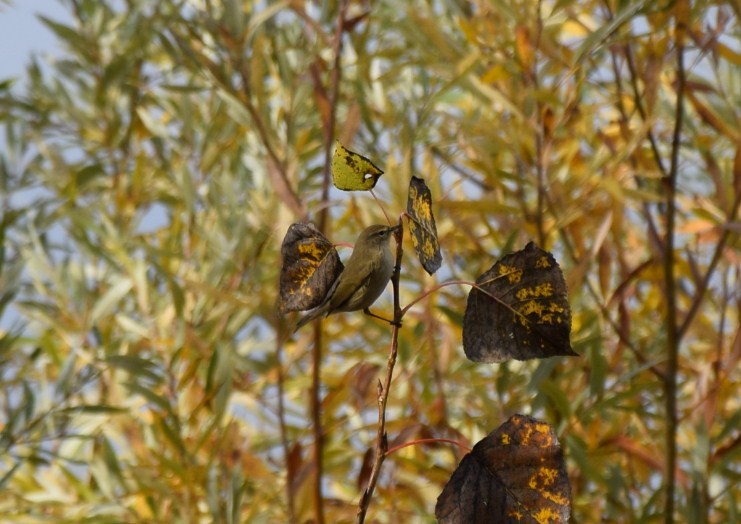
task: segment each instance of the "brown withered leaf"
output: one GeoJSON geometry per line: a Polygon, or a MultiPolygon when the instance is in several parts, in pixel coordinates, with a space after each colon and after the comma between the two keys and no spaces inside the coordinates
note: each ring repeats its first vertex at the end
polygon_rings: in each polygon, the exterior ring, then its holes
{"type": "Polygon", "coordinates": [[[363,459],[356,483],[357,491],[361,493],[365,491],[368,485],[373,466],[375,450],[372,448],[368,448],[364,454],[363,459]]]}
{"type": "Polygon", "coordinates": [[[519,360],[557,356],[577,356],[570,344],[571,316],[563,274],[553,256],[530,242],[524,249],[504,257],[478,278],[475,283],[482,289],[472,288],[469,294],[463,325],[463,344],[465,353],[470,360],[481,362],[501,362],[513,358],[519,360]]]}
{"type": "Polygon", "coordinates": [[[548,424],[528,416],[516,414],[474,446],[473,450],[463,458],[438,498],[434,513],[441,524],[527,523],[567,523],[571,512],[570,487],[560,446],[553,428],[548,424]]]}
{"type": "Polygon", "coordinates": [[[442,259],[432,207],[431,193],[423,179],[413,176],[410,181],[407,206],[407,214],[411,217],[408,222],[414,248],[421,263],[430,276],[440,268],[442,259]]]}
{"type": "Polygon", "coordinates": [[[297,223],[290,226],[284,238],[281,249],[282,263],[280,278],[280,309],[284,312],[312,309],[320,304],[343,269],[343,265],[336,250],[331,242],[311,224],[297,223]]]}

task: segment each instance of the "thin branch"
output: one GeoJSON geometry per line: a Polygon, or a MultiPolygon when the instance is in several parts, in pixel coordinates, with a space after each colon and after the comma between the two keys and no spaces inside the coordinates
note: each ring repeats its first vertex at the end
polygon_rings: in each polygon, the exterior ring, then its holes
{"type": "MultiPolygon", "coordinates": [[[[638,83],[638,76],[632,49],[629,45],[625,43],[622,47],[628,69],[633,101],[642,121],[648,124],[648,116],[644,107],[638,83]]],[[[617,89],[616,104],[621,117],[621,134],[625,140],[629,142],[629,124],[630,118],[622,101],[623,86],[622,77],[616,54],[612,53],[612,66],[617,89]]],[[[602,311],[603,317],[608,321],[620,340],[632,352],[639,362],[646,364],[647,360],[621,330],[619,325],[610,317],[607,307],[598,299],[598,295],[589,281],[587,280],[588,290],[602,311]]],[[[648,237],[652,244],[661,248],[658,231],[648,203],[644,201],[641,205],[643,215],[648,226],[648,237]]],[[[666,178],[667,174],[656,140],[649,124],[646,133],[658,169],[666,178]]],[[[650,365],[649,369],[660,380],[665,381],[667,375],[654,365],[650,365]]],[[[635,155],[630,154],[629,161],[634,172],[638,173],[638,165],[635,155]]],[[[644,187],[644,181],[637,173],[634,179],[639,188],[644,187]]],[[[613,16],[609,3],[604,2],[609,15],[610,20],[613,16]]]]}
{"type": "Polygon", "coordinates": [[[385,455],[390,455],[404,448],[420,444],[435,443],[448,443],[456,446],[467,452],[471,452],[471,448],[458,441],[452,439],[442,438],[425,438],[423,439],[418,439],[401,444],[388,449],[385,455]]]}
{"type": "Polygon", "coordinates": [[[441,289],[441,288],[453,285],[467,285],[478,289],[486,294],[490,294],[479,287],[475,282],[466,280],[453,280],[441,283],[425,291],[413,300],[402,309],[402,316],[406,314],[406,312],[419,302],[431,294],[441,289]]]}
{"type": "MultiPolygon", "coordinates": [[[[629,123],[630,119],[622,100],[623,87],[621,74],[616,55],[613,52],[612,57],[613,72],[617,88],[616,104],[621,116],[621,133],[626,143],[630,143],[629,130],[629,123]]],[[[632,95],[635,104],[643,121],[646,122],[646,115],[639,94],[635,69],[632,60],[631,49],[626,44],[624,52],[631,76],[632,95]]],[[[648,226],[648,233],[650,241],[656,246],[660,245],[658,230],[648,203],[643,201],[641,205],[642,212],[648,226]]],[[[653,134],[649,125],[646,134],[651,144],[659,171],[665,175],[665,170],[658,152],[653,134]]],[[[637,187],[643,188],[645,183],[639,174],[640,170],[635,155],[631,154],[629,160],[635,174],[634,179],[637,187]]]]}
{"type": "MultiPolygon", "coordinates": [[[[277,337],[275,353],[276,357],[278,400],[278,414],[280,433],[280,438],[286,464],[286,470],[290,472],[289,464],[290,456],[290,449],[285,416],[285,373],[283,365],[283,336],[277,337]]],[[[286,492],[288,511],[288,515],[291,522],[296,522],[295,512],[294,493],[294,479],[288,474],[286,485],[286,492]]],[[[280,313],[277,320],[278,324],[277,329],[280,334],[285,328],[284,321],[280,313]]]]}
{"type": "MultiPolygon", "coordinates": [[[[536,114],[534,115],[535,125],[536,168],[537,190],[537,202],[536,221],[539,245],[544,246],[546,242],[545,219],[546,189],[546,167],[545,104],[539,99],[535,105],[536,114]]],[[[536,9],[537,15],[536,25],[537,31],[533,53],[533,58],[528,77],[532,79],[533,86],[537,92],[541,88],[538,74],[537,57],[543,28],[542,11],[542,0],[538,0],[536,9]]]]}
{"type": "Polygon", "coordinates": [[[448,155],[440,148],[434,145],[429,148],[434,157],[440,160],[457,173],[464,179],[474,184],[483,191],[488,192],[493,191],[494,187],[484,181],[477,178],[474,174],[470,173],[462,166],[455,163],[452,158],[448,155]]]}
{"type": "Polygon", "coordinates": [[[312,361],[312,375],[310,397],[314,443],[313,450],[314,473],[313,496],[315,516],[315,521],[319,524],[324,524],[322,483],[323,471],[323,455],[324,435],[321,417],[321,400],[320,396],[321,376],[321,357],[323,341],[323,333],[320,322],[314,322],[312,361]]]}
{"type": "MultiPolygon", "coordinates": [[[[403,227],[399,227],[395,234],[396,244],[396,264],[392,279],[394,307],[394,325],[392,331],[392,338],[390,351],[387,362],[387,369],[383,384],[379,380],[378,387],[378,421],[374,460],[367,487],[360,500],[356,520],[357,524],[363,523],[380,475],[381,467],[388,452],[388,442],[385,428],[386,414],[386,408],[398,350],[398,335],[403,313],[400,304],[400,271],[403,252],[402,248],[403,232],[403,227]]],[[[401,226],[402,221],[400,216],[399,222],[401,226]]]]}
{"type": "MultiPolygon", "coordinates": [[[[716,246],[710,263],[700,285],[697,289],[690,307],[679,330],[679,338],[682,339],[686,333],[699,310],[700,305],[703,303],[704,296],[717,266],[721,259],[727,243],[732,232],[732,228],[725,228],[716,246]]],[[[726,223],[731,223],[736,221],[741,203],[741,192],[737,192],[733,205],[726,223]]]]}
{"type": "MultiPolygon", "coordinates": [[[[649,364],[646,358],[635,345],[632,340],[628,338],[621,328],[617,321],[611,317],[609,307],[601,300],[597,291],[589,279],[585,279],[584,283],[595,304],[599,307],[603,319],[609,323],[614,332],[618,337],[621,343],[625,345],[642,365],[649,364]]],[[[574,262],[578,262],[576,251],[566,231],[562,228],[559,233],[566,251],[574,262]]],[[[656,377],[663,381],[666,375],[654,364],[650,364],[648,368],[656,377]]],[[[547,200],[551,210],[555,213],[555,206],[551,199],[546,196],[547,200]]],[[[651,261],[649,261],[636,268],[641,269],[645,266],[647,267],[651,261]]]]}
{"type": "MultiPolygon", "coordinates": [[[[632,50],[627,44],[624,47],[624,52],[628,69],[630,73],[631,86],[633,91],[633,100],[641,117],[644,122],[648,122],[648,116],[643,104],[638,82],[638,77],[632,50]]],[[[661,154],[659,150],[657,141],[650,127],[647,129],[647,136],[649,140],[654,158],[658,168],[665,177],[669,176],[663,162],[661,154]]]]}
{"type": "Polygon", "coordinates": [[[670,171],[666,180],[666,234],[664,254],[664,271],[666,302],[667,357],[667,368],[665,384],[666,434],[665,495],[664,519],[667,524],[674,523],[677,452],[677,382],[680,333],[677,321],[677,291],[674,260],[675,240],[676,202],[677,181],[684,109],[685,76],[683,38],[684,28],[682,20],[678,20],[676,29],[677,33],[677,72],[678,78],[676,99],[675,122],[672,143],[672,151],[670,171]]]}
{"type": "Polygon", "coordinates": [[[341,59],[343,43],[343,35],[345,28],[345,20],[348,4],[348,0],[341,0],[339,7],[333,50],[334,60],[330,83],[329,106],[329,117],[327,125],[324,130],[325,148],[321,201],[324,205],[318,221],[319,230],[324,233],[328,216],[327,207],[331,178],[331,169],[332,149],[335,135],[337,103],[340,95],[341,59]]]}
{"type": "Polygon", "coordinates": [[[284,162],[281,161],[271,144],[269,136],[262,119],[252,101],[252,97],[250,93],[250,78],[247,64],[240,56],[239,70],[243,85],[244,93],[240,93],[240,99],[249,113],[255,125],[255,129],[260,137],[268,155],[268,171],[276,191],[292,211],[304,221],[307,217],[307,213],[303,203],[294,189],[288,177],[284,162]]]}
{"type": "MultiPolygon", "coordinates": [[[[324,435],[321,417],[321,368],[323,340],[323,334],[320,322],[315,322],[312,355],[312,374],[310,398],[314,437],[313,458],[315,469],[313,489],[314,513],[314,520],[316,524],[324,524],[324,501],[322,492],[324,435]]],[[[322,206],[318,219],[319,231],[326,232],[328,217],[328,198],[331,179],[331,155],[335,131],[336,109],[339,98],[341,70],[342,39],[345,28],[345,19],[347,8],[347,0],[343,0],[339,5],[334,40],[334,65],[330,82],[330,93],[329,97],[330,113],[328,123],[324,130],[325,145],[321,202],[322,206]]]]}
{"type": "Polygon", "coordinates": [[[621,343],[631,351],[639,363],[643,365],[647,365],[650,372],[662,382],[666,380],[666,375],[654,364],[649,364],[648,360],[635,345],[631,339],[624,333],[617,321],[610,316],[610,309],[599,299],[599,295],[589,279],[585,279],[585,283],[588,291],[595,303],[600,309],[602,316],[610,325],[614,332],[618,337],[621,343]]]}

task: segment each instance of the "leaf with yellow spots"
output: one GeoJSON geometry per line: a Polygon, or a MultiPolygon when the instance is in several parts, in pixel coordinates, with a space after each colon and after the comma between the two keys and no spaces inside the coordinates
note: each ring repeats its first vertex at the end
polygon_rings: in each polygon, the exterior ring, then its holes
{"type": "Polygon", "coordinates": [[[469,294],[463,325],[463,344],[465,353],[470,360],[481,362],[501,362],[513,358],[519,360],[557,356],[576,356],[570,344],[571,316],[563,274],[553,256],[531,242],[522,250],[504,257],[476,280],[477,287],[473,288],[469,294]]]}
{"type": "Polygon", "coordinates": [[[565,523],[569,520],[571,507],[570,488],[562,452],[554,430],[550,425],[528,416],[516,414],[474,446],[473,450],[463,458],[438,498],[434,513],[441,524],[525,523],[565,523]]]}
{"type": "Polygon", "coordinates": [[[284,238],[281,249],[282,263],[280,278],[280,309],[284,312],[312,309],[320,304],[343,269],[343,265],[336,250],[331,242],[311,224],[297,223],[290,226],[284,238]]]}
{"type": "Polygon", "coordinates": [[[383,171],[372,163],[368,158],[347,149],[337,140],[332,162],[332,169],[333,183],[338,189],[346,191],[355,191],[370,190],[374,188],[383,171]]]}
{"type": "Polygon", "coordinates": [[[442,257],[439,245],[434,217],[432,210],[432,204],[431,193],[423,179],[413,176],[410,181],[407,206],[408,222],[414,248],[421,263],[430,276],[438,270],[442,262],[442,257]]]}

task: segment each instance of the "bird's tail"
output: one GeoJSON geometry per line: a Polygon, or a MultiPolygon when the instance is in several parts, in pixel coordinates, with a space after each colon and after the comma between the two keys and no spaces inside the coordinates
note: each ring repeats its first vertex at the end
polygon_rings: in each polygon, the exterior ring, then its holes
{"type": "Polygon", "coordinates": [[[309,311],[298,321],[294,329],[294,333],[300,329],[301,327],[325,314],[328,308],[328,304],[326,303],[309,311]]]}

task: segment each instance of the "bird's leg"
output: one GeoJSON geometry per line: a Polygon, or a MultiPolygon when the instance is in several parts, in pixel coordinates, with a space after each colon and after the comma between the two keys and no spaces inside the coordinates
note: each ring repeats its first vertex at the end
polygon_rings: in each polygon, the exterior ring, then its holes
{"type": "Polygon", "coordinates": [[[365,308],[363,311],[364,313],[365,314],[387,322],[392,325],[396,326],[397,327],[401,327],[401,322],[397,322],[385,318],[375,314],[375,313],[371,312],[369,308],[365,308]]]}

